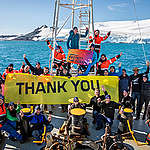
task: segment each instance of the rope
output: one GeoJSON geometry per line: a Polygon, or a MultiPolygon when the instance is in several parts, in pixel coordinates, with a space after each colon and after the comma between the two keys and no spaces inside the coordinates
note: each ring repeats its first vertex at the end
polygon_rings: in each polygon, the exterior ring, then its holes
{"type": "Polygon", "coordinates": [[[139,141],[137,141],[134,135],[134,133],[131,129],[131,127],[128,119],[127,122],[128,128],[134,141],[137,145],[138,146],[147,145],[149,143],[145,142],[147,143],[142,143],[140,142],[139,144],[139,141]]]}
{"type": "Polygon", "coordinates": [[[145,62],[147,61],[147,58],[144,47],[144,43],[141,41],[143,41],[142,37],[141,28],[140,30],[139,20],[137,14],[135,2],[135,0],[133,0],[134,13],[135,13],[136,20],[138,27],[140,36],[141,46],[142,44],[142,49],[144,54],[145,62]]]}

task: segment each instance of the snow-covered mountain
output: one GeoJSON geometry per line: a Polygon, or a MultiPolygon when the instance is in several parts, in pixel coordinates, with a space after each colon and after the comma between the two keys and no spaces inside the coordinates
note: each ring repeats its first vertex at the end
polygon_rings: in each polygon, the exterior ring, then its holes
{"type": "MultiPolygon", "coordinates": [[[[133,21],[116,21],[100,22],[96,22],[94,25],[95,30],[98,29],[100,30],[100,34],[103,36],[109,31],[111,31],[111,35],[108,41],[106,42],[113,42],[117,43],[121,42],[130,43],[134,43],[141,42],[141,37],[142,37],[142,40],[147,43],[150,43],[150,19],[146,19],[148,20],[140,20],[139,22],[133,21]],[[139,26],[141,28],[139,32],[139,26]],[[141,31],[141,35],[143,36],[139,36],[141,31]]],[[[52,29],[49,27],[45,25],[42,26],[37,28],[32,32],[22,35],[16,35],[10,36],[12,35],[4,36],[0,36],[0,40],[27,40],[40,41],[48,39],[52,37],[52,29]]],[[[67,39],[70,29],[62,29],[58,35],[57,37],[60,39],[67,39]]]]}

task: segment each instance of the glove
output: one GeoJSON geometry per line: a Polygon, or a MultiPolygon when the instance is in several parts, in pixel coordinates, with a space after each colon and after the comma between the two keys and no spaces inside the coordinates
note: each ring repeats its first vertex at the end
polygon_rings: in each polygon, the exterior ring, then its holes
{"type": "Polygon", "coordinates": [[[110,30],[107,34],[107,36],[110,36],[111,31],[110,30]]]}

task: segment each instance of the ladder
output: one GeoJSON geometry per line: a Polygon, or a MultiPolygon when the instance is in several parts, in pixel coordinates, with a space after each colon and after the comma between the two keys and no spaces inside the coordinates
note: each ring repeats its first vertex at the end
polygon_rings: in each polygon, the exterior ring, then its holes
{"type": "MultiPolygon", "coordinates": [[[[53,31],[52,35],[53,35],[52,39],[53,43],[53,47],[55,50],[55,46],[58,34],[68,21],[70,16],[69,15],[71,14],[72,17],[71,22],[71,28],[73,28],[77,22],[75,22],[75,16],[78,20],[78,25],[77,25],[79,32],[80,37],[79,44],[79,48],[82,49],[89,49],[89,33],[86,39],[87,42],[88,40],[88,43],[82,44],[83,42],[80,41],[85,40],[85,38],[81,38],[81,34],[85,34],[86,30],[86,26],[89,30],[89,32],[92,31],[93,36],[94,34],[94,29],[93,12],[93,0],[55,0],[54,18],[53,23],[53,31]],[[60,8],[63,7],[69,10],[71,10],[71,12],[72,13],[68,13],[68,16],[65,21],[64,19],[64,24],[58,29],[59,18],[60,12],[60,8]]],[[[52,51],[52,57],[51,62],[53,62],[54,55],[54,51],[52,51]]],[[[51,66],[51,71],[52,69],[52,64],[51,66]]]]}
{"type": "Polygon", "coordinates": [[[80,49],[84,48],[89,49],[89,33],[88,35],[86,39],[87,39],[88,40],[88,44],[81,42],[86,40],[84,39],[86,38],[82,38],[81,36],[82,34],[84,35],[86,31],[86,28],[88,28],[90,32],[91,16],[90,18],[91,13],[92,5],[90,0],[79,0],[80,6],[81,4],[79,15],[79,36],[80,34],[79,47],[80,49]]]}

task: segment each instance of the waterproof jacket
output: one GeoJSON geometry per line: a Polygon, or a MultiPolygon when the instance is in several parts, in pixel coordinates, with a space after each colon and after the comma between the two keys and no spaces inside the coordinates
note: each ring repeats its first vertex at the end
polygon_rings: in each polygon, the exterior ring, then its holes
{"type": "Polygon", "coordinates": [[[107,71],[110,65],[111,64],[115,62],[116,60],[120,58],[120,54],[114,57],[109,60],[108,61],[106,56],[105,59],[106,60],[103,60],[100,58],[97,64],[97,74],[99,74],[103,75],[104,70],[106,70],[107,68],[107,71]]]}
{"type": "Polygon", "coordinates": [[[0,129],[2,127],[5,122],[6,118],[6,111],[5,104],[4,103],[0,105],[0,129]]]}
{"type": "Polygon", "coordinates": [[[18,121],[17,114],[18,113],[20,112],[21,108],[20,104],[19,106],[18,104],[16,109],[13,110],[15,111],[11,111],[8,109],[6,109],[7,113],[7,117],[5,117],[9,120],[14,121],[18,121]]]}
{"type": "Polygon", "coordinates": [[[102,102],[101,105],[102,109],[102,113],[107,117],[113,120],[114,120],[114,117],[115,109],[119,109],[120,104],[117,103],[113,101],[111,101],[108,103],[102,102]]]}
{"type": "Polygon", "coordinates": [[[91,98],[90,103],[85,106],[88,107],[93,107],[93,111],[97,111],[97,112],[101,113],[102,109],[101,110],[101,105],[99,105],[99,103],[97,101],[98,98],[100,98],[102,102],[104,100],[106,95],[108,95],[107,91],[106,91],[103,93],[105,94],[97,97],[95,96],[91,98]]]}
{"type": "Polygon", "coordinates": [[[116,70],[113,72],[109,72],[109,74],[107,75],[112,76],[120,76],[122,72],[122,70],[120,66],[118,69],[119,72],[116,72],[116,70]]]}
{"type": "Polygon", "coordinates": [[[129,76],[127,74],[125,77],[122,75],[118,78],[120,78],[119,83],[119,91],[123,92],[124,90],[128,91],[129,89],[129,83],[130,85],[129,80],[129,76]]]}
{"type": "Polygon", "coordinates": [[[142,82],[141,85],[141,95],[144,96],[150,97],[150,81],[146,81],[148,82],[142,82]]]}
{"type": "Polygon", "coordinates": [[[40,67],[38,70],[37,68],[32,66],[28,60],[27,58],[24,58],[25,61],[28,66],[30,66],[30,69],[33,73],[33,75],[39,75],[43,74],[43,69],[40,67]]]}
{"type": "Polygon", "coordinates": [[[134,74],[130,75],[130,82],[132,85],[132,92],[141,92],[141,86],[142,78],[144,74],[148,74],[149,72],[149,66],[147,66],[147,69],[145,73],[138,74],[135,76],[134,74]]]}
{"type": "Polygon", "coordinates": [[[29,116],[25,115],[24,114],[23,119],[28,120],[31,126],[32,130],[37,130],[42,128],[44,124],[47,125],[50,123],[45,117],[43,114],[38,114],[40,115],[35,114],[33,115],[27,115],[29,116]]]}
{"type": "Polygon", "coordinates": [[[4,78],[2,79],[6,79],[7,74],[12,73],[18,73],[18,71],[16,70],[12,70],[10,73],[7,69],[7,71],[3,73],[2,77],[4,78]]]}
{"type": "MultiPolygon", "coordinates": [[[[102,44],[100,43],[105,40],[110,36],[107,35],[103,37],[102,37],[98,34],[99,35],[94,35],[94,38],[95,44],[102,44]]],[[[92,43],[93,42],[92,37],[91,35],[89,38],[90,39],[90,43],[92,43]]]]}
{"type": "Polygon", "coordinates": [[[74,35],[74,31],[72,29],[69,33],[69,36],[67,42],[67,48],[70,49],[79,49],[79,41],[80,35],[82,37],[86,37],[87,36],[89,31],[87,30],[86,29],[85,35],[80,34],[82,35],[77,34],[79,33],[75,34],[74,35]]]}

